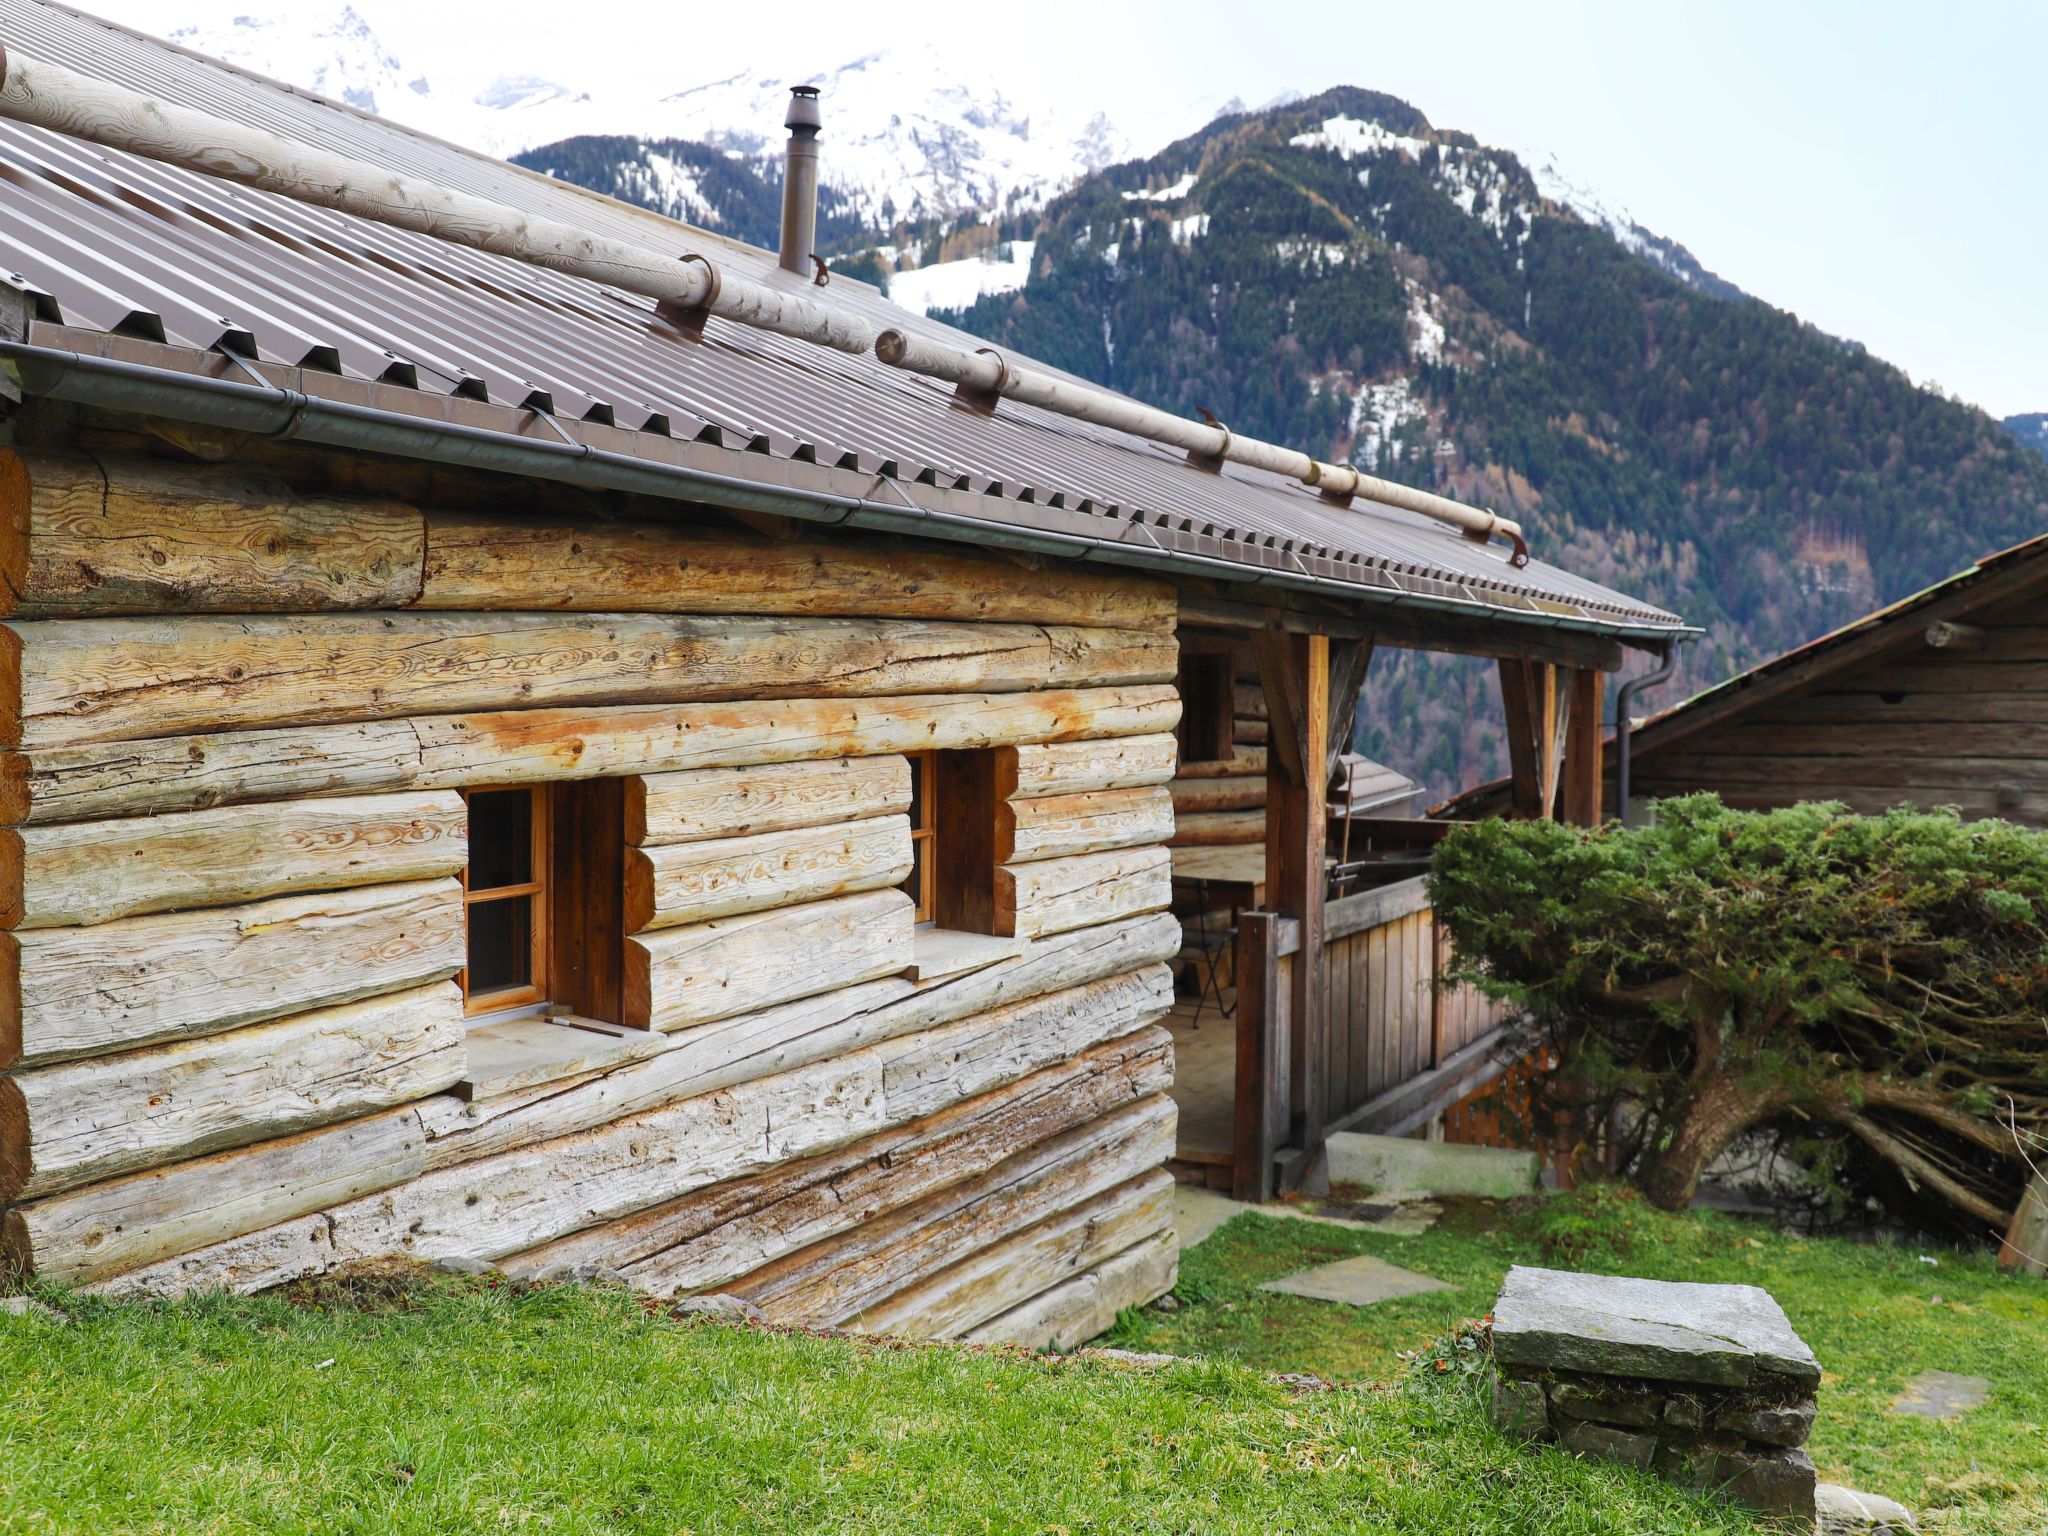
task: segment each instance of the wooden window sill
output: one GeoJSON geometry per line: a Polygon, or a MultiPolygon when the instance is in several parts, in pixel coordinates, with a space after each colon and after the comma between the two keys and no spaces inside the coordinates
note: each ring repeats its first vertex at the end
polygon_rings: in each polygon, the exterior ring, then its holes
{"type": "Polygon", "coordinates": [[[459,1098],[471,1102],[602,1070],[666,1049],[666,1037],[646,1031],[577,1017],[549,1017],[533,1014],[473,1026],[467,1033],[467,1072],[451,1091],[459,1098]]]}
{"type": "Polygon", "coordinates": [[[1022,938],[1003,937],[932,927],[920,927],[914,932],[912,965],[903,973],[920,984],[952,978],[1008,960],[1022,953],[1028,941],[1022,938]]]}

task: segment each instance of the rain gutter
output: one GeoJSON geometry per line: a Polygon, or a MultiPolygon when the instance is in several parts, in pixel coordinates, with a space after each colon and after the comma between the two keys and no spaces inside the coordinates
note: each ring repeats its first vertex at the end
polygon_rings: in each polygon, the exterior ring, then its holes
{"type": "Polygon", "coordinates": [[[1535,613],[1429,594],[1388,592],[1301,571],[1273,570],[1194,552],[1142,547],[1110,539],[1046,529],[1023,529],[901,500],[888,503],[828,491],[766,486],[743,477],[688,466],[656,464],[573,440],[550,415],[559,438],[519,437],[461,423],[431,420],[348,402],[325,400],[285,386],[239,382],[22,342],[0,341],[0,359],[28,393],[114,411],[157,416],[225,430],[525,476],[581,486],[785,516],[830,526],[924,536],[1153,571],[1321,594],[1354,604],[1436,611],[1521,626],[1596,635],[1651,649],[1698,630],[1682,626],[1633,625],[1588,617],[1535,613]]]}

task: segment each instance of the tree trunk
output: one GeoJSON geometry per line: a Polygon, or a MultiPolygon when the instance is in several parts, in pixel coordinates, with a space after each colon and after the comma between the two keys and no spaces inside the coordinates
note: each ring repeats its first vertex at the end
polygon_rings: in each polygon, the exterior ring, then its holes
{"type": "Polygon", "coordinates": [[[1687,1208],[1694,1196],[1704,1170],[1738,1138],[1784,1106],[1784,1091],[1774,1086],[1750,1086],[1735,1076],[1709,1075],[1702,1081],[1685,1106],[1668,1145],[1657,1155],[1641,1185],[1648,1200],[1659,1209],[1675,1211],[1687,1208]]]}

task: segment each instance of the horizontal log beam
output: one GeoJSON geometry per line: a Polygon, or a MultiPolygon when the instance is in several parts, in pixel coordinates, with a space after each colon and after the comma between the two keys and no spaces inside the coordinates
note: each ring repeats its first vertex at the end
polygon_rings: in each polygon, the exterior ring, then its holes
{"type": "Polygon", "coordinates": [[[1177,817],[1215,812],[1263,809],[1267,789],[1262,775],[1257,777],[1242,776],[1194,778],[1188,777],[1175,778],[1170,791],[1173,807],[1177,817]]]}
{"type": "Polygon", "coordinates": [[[1172,1037],[1156,1025],[1112,1041],[919,1120],[766,1172],[728,1181],[504,1261],[508,1273],[528,1276],[558,1264],[603,1263],[619,1269],[641,1286],[663,1293],[716,1289],[798,1250],[842,1234],[957,1181],[976,1177],[1021,1150],[1171,1087],[1172,1037]]]}
{"type": "Polygon", "coordinates": [[[574,523],[435,513],[428,520],[430,550],[421,605],[432,609],[555,610],[608,608],[624,611],[852,616],[1064,624],[1166,631],[1174,624],[1175,594],[1162,582],[1077,569],[1069,563],[1040,575],[1004,559],[936,551],[928,545],[868,538],[841,541],[697,531],[671,523],[574,523]]]}
{"type": "Polygon", "coordinates": [[[1109,1330],[1123,1310],[1149,1302],[1173,1290],[1178,1278],[1179,1244],[1172,1230],[1163,1230],[960,1335],[964,1343],[1007,1344],[1038,1350],[1072,1351],[1109,1330]]]}
{"type": "Polygon", "coordinates": [[[902,977],[892,977],[665,1035],[646,1036],[647,1057],[625,1060],[571,1082],[558,1081],[469,1103],[437,1098],[422,1110],[429,1138],[428,1167],[432,1170],[585,1130],[699,1095],[850,1053],[899,1036],[933,1028],[1157,964],[1178,952],[1179,926],[1162,913],[1033,941],[1019,957],[935,984],[918,985],[902,977]]]}
{"type": "Polygon", "coordinates": [[[117,614],[313,612],[407,606],[419,598],[425,550],[425,520],[415,509],[385,498],[304,496],[273,474],[235,465],[166,463],[150,459],[0,451],[21,473],[0,478],[0,613],[35,619],[117,614]]]}
{"type": "Polygon", "coordinates": [[[1035,692],[514,711],[430,716],[380,723],[165,737],[129,744],[93,744],[0,756],[0,823],[42,823],[192,810],[227,804],[400,789],[482,787],[833,758],[1148,735],[1172,728],[1180,705],[1170,685],[1035,692]]]}
{"type": "Polygon", "coordinates": [[[1173,796],[1164,785],[1145,788],[1095,791],[1030,799],[1021,798],[996,802],[995,856],[1000,863],[1019,863],[1165,842],[1174,830],[1173,796]]]}
{"type": "Polygon", "coordinates": [[[730,1178],[744,1176],[926,1116],[1153,1023],[1170,1001],[1171,978],[1157,966],[1140,977],[1095,984],[1090,995],[1058,994],[735,1087],[588,1131],[427,1174],[407,1185],[101,1281],[96,1288],[121,1293],[176,1293],[202,1284],[252,1291],[328,1270],[339,1264],[402,1252],[426,1261],[456,1255],[495,1258],[524,1251],[730,1178]]]}
{"type": "Polygon", "coordinates": [[[34,749],[198,733],[404,719],[410,715],[512,709],[944,693],[1001,693],[1039,689],[1171,682],[1176,652],[1170,633],[1012,625],[727,616],[336,613],[271,617],[179,617],[15,622],[0,628],[0,744],[34,749]]]}
{"type": "Polygon", "coordinates": [[[451,790],[337,798],[0,831],[0,928],[43,928],[97,924],[128,916],[244,903],[294,892],[345,889],[455,875],[467,859],[466,812],[460,796],[451,790]]]}
{"type": "Polygon", "coordinates": [[[10,1208],[0,1216],[0,1261],[8,1269],[67,1284],[89,1284],[153,1264],[174,1264],[178,1257],[397,1186],[420,1176],[425,1169],[425,1139],[418,1110],[407,1107],[95,1184],[10,1208]]]}
{"type": "Polygon", "coordinates": [[[1172,1227],[1174,1179],[1161,1170],[1140,1177],[999,1242],[897,1294],[847,1322],[854,1330],[919,1338],[953,1338],[992,1320],[1025,1300],[1172,1227]]]}
{"type": "Polygon", "coordinates": [[[1172,1099],[1159,1094],[1020,1150],[988,1171],[956,1182],[852,1230],[787,1256],[720,1288],[760,1306],[771,1322],[800,1326],[834,1326],[885,1302],[888,1298],[1020,1230],[1102,1196],[1119,1185],[1160,1168],[1173,1154],[1176,1113],[1172,1099]]]}
{"type": "Polygon", "coordinates": [[[0,936],[0,1066],[38,1065],[202,1035],[446,979],[460,969],[464,959],[461,888],[454,880],[434,880],[279,898],[230,908],[130,918],[90,927],[29,930],[0,936]]]}
{"type": "Polygon", "coordinates": [[[1262,803],[1259,808],[1241,810],[1197,812],[1177,816],[1171,845],[1177,847],[1227,846],[1264,843],[1266,835],[1266,813],[1262,803]]]}
{"type": "Polygon", "coordinates": [[[998,748],[995,764],[995,794],[1005,800],[1144,787],[1166,783],[1173,777],[1178,746],[1170,733],[998,748]]]}
{"type": "Polygon", "coordinates": [[[1152,846],[998,867],[996,874],[996,928],[1003,935],[1035,937],[1165,908],[1171,903],[1171,860],[1164,847],[1152,846]]]}
{"type": "Polygon", "coordinates": [[[899,885],[913,868],[910,824],[906,816],[892,815],[834,825],[627,850],[624,899],[626,932],[632,934],[739,915],[899,885]]]}
{"type": "Polygon", "coordinates": [[[445,982],[245,1028],[106,1058],[75,1061],[0,1077],[0,1199],[28,1199],[412,1102],[447,1089],[462,1075],[465,1060],[462,997],[456,986],[445,982]]]}
{"type": "Polygon", "coordinates": [[[741,768],[714,768],[632,777],[626,781],[626,841],[633,846],[652,846],[813,827],[906,812],[912,803],[909,761],[899,755],[771,764],[741,768]]]}
{"type": "Polygon", "coordinates": [[[914,903],[900,891],[886,890],[825,899],[801,906],[644,933],[626,940],[622,1022],[635,1027],[672,1030],[808,997],[902,971],[913,961],[914,903]]]}
{"type": "Polygon", "coordinates": [[[1372,640],[1381,646],[1487,657],[1523,657],[1558,664],[1616,671],[1623,665],[1620,642],[1597,635],[1582,635],[1505,620],[1498,623],[1446,615],[1398,620],[1391,609],[1375,608],[1370,618],[1360,617],[1355,606],[1315,605],[1311,599],[1297,606],[1276,605],[1262,596],[1209,595],[1183,590],[1180,607],[1180,623],[1244,634],[1269,629],[1327,635],[1335,639],[1372,640]]]}

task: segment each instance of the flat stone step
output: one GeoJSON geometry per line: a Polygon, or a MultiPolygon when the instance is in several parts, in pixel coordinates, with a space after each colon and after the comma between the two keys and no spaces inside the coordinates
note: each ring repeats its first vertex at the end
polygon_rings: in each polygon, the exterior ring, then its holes
{"type": "Polygon", "coordinates": [[[1955,1419],[1987,1402],[1991,1383],[1983,1377],[1933,1370],[1924,1372],[1912,1379],[1889,1406],[1893,1414],[1939,1420],[1955,1419]]]}
{"type": "Polygon", "coordinates": [[[1327,1138],[1330,1181],[1361,1184],[1386,1197],[1426,1196],[1471,1196],[1507,1199],[1535,1192],[1539,1186],[1540,1163],[1537,1153],[1347,1132],[1327,1138]]]}
{"type": "Polygon", "coordinates": [[[1450,1284],[1366,1254],[1305,1270],[1261,1285],[1260,1290],[1362,1307],[1405,1297],[1453,1289],[1450,1284]]]}

